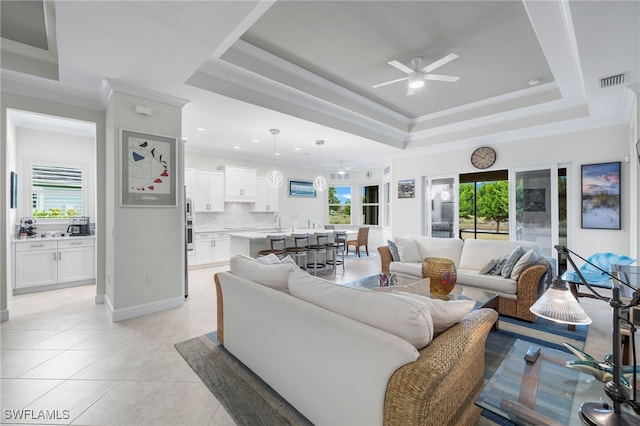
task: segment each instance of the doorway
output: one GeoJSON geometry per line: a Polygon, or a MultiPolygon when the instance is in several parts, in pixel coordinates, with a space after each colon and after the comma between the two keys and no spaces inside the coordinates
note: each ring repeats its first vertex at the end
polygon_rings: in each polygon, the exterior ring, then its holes
{"type": "Polygon", "coordinates": [[[97,284],[97,245],[96,241],[97,197],[97,123],[9,108],[6,111],[6,133],[7,151],[6,168],[16,175],[16,202],[8,212],[8,227],[7,276],[6,301],[10,301],[14,295],[71,286],[78,284],[97,284]],[[66,235],[72,221],[81,216],[90,219],[90,223],[82,228],[93,234],[90,242],[81,238],[61,240],[66,235]],[[30,222],[30,232],[25,242],[20,238],[21,223],[30,222]],[[31,264],[35,259],[48,261],[44,268],[31,264]],[[28,272],[45,270],[48,277],[34,276],[28,272]],[[25,249],[22,243],[38,245],[37,250],[25,249]],[[37,256],[30,256],[37,251],[43,251],[37,256]]]}

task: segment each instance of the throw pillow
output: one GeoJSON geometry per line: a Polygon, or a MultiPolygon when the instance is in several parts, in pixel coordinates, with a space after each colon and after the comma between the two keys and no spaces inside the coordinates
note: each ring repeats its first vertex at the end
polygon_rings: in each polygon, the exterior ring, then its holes
{"type": "Polygon", "coordinates": [[[257,261],[263,264],[269,265],[276,264],[280,264],[281,262],[279,258],[275,255],[275,254],[271,253],[270,254],[256,258],[257,261]]]}
{"type": "Polygon", "coordinates": [[[511,279],[517,280],[522,272],[530,266],[537,263],[539,258],[538,254],[532,249],[525,252],[515,265],[511,273],[511,279]]]}
{"type": "Polygon", "coordinates": [[[390,252],[391,253],[392,261],[401,261],[401,260],[398,248],[395,242],[394,242],[390,240],[387,241],[390,252]]]}
{"type": "Polygon", "coordinates": [[[465,316],[472,311],[475,306],[476,302],[472,300],[455,300],[447,301],[431,298],[417,294],[404,292],[395,290],[391,293],[412,298],[421,301],[427,306],[432,318],[434,329],[434,337],[443,332],[460,321],[465,316]]]}
{"type": "Polygon", "coordinates": [[[522,256],[525,252],[522,246],[516,246],[512,251],[508,257],[505,263],[501,272],[502,277],[509,278],[514,267],[517,262],[522,256]]]}
{"type": "Polygon", "coordinates": [[[421,349],[431,342],[433,335],[433,322],[425,304],[413,299],[396,297],[390,294],[380,293],[367,290],[360,290],[330,282],[299,270],[289,275],[289,289],[291,295],[336,313],[397,336],[412,344],[417,349],[421,349]]]}
{"type": "Polygon", "coordinates": [[[400,238],[395,238],[394,240],[398,248],[400,258],[402,262],[421,262],[422,260],[416,241],[412,239],[400,238]]]}
{"type": "Polygon", "coordinates": [[[489,273],[496,265],[498,263],[500,259],[492,259],[480,269],[479,274],[489,274],[489,273]]]}
{"type": "Polygon", "coordinates": [[[281,258],[280,263],[286,264],[290,264],[295,266],[298,267],[298,265],[293,258],[289,255],[286,255],[282,260],[281,258]]]}
{"type": "Polygon", "coordinates": [[[488,274],[493,275],[501,275],[502,268],[506,261],[508,257],[508,256],[502,257],[504,258],[499,259],[495,266],[488,272],[488,274]]]}
{"type": "Polygon", "coordinates": [[[288,291],[288,281],[290,273],[298,268],[289,264],[273,264],[267,265],[260,262],[253,258],[242,255],[235,255],[230,260],[230,271],[234,274],[249,280],[275,289],[288,291]]]}

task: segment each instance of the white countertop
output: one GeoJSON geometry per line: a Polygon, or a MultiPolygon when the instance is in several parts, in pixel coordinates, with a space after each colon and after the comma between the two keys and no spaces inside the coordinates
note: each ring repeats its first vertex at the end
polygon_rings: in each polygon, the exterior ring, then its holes
{"type": "MultiPolygon", "coordinates": [[[[268,230],[270,231],[262,230],[251,231],[235,232],[229,232],[228,235],[232,237],[241,238],[252,240],[266,240],[267,235],[284,235],[288,237],[295,233],[307,233],[311,235],[315,233],[323,233],[325,232],[331,234],[334,230],[327,230],[320,228],[313,228],[311,229],[297,229],[294,233],[289,229],[283,229],[279,231],[275,230],[268,230]]],[[[358,231],[347,231],[347,233],[353,233],[358,231]]]]}
{"type": "Polygon", "coordinates": [[[94,239],[97,237],[94,235],[89,235],[87,236],[75,236],[53,237],[44,237],[40,236],[21,239],[13,237],[12,243],[31,243],[39,241],[48,241],[71,240],[90,239],[94,239]]]}

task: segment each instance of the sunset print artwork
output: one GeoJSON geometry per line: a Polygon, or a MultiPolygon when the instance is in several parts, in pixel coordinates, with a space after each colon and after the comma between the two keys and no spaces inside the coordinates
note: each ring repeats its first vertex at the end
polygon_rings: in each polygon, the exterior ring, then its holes
{"type": "Polygon", "coordinates": [[[621,229],[620,207],[621,203],[620,196],[620,172],[621,162],[599,163],[598,164],[582,165],[582,228],[593,229],[621,229]]]}

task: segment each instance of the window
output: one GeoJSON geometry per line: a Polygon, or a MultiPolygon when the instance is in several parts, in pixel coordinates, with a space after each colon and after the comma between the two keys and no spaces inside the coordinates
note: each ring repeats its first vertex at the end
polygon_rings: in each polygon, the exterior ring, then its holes
{"type": "Polygon", "coordinates": [[[31,198],[32,216],[40,218],[66,218],[83,214],[84,195],[83,186],[83,172],[82,168],[64,166],[39,164],[33,163],[31,167],[31,198]]]}
{"type": "Polygon", "coordinates": [[[459,198],[459,226],[461,238],[488,239],[509,239],[509,208],[508,185],[508,170],[473,173],[460,175],[459,198]]]}
{"type": "Polygon", "coordinates": [[[333,186],[328,188],[329,216],[329,224],[351,224],[351,186],[333,186]]]}
{"type": "Polygon", "coordinates": [[[379,225],[379,207],[380,209],[379,200],[379,185],[369,185],[367,186],[362,186],[361,189],[362,211],[361,222],[362,225],[379,225]]]}
{"type": "Polygon", "coordinates": [[[385,211],[384,218],[384,226],[388,227],[391,226],[390,220],[391,214],[391,198],[390,193],[391,189],[390,182],[385,182],[384,185],[383,198],[384,196],[384,207],[385,211]]]}

